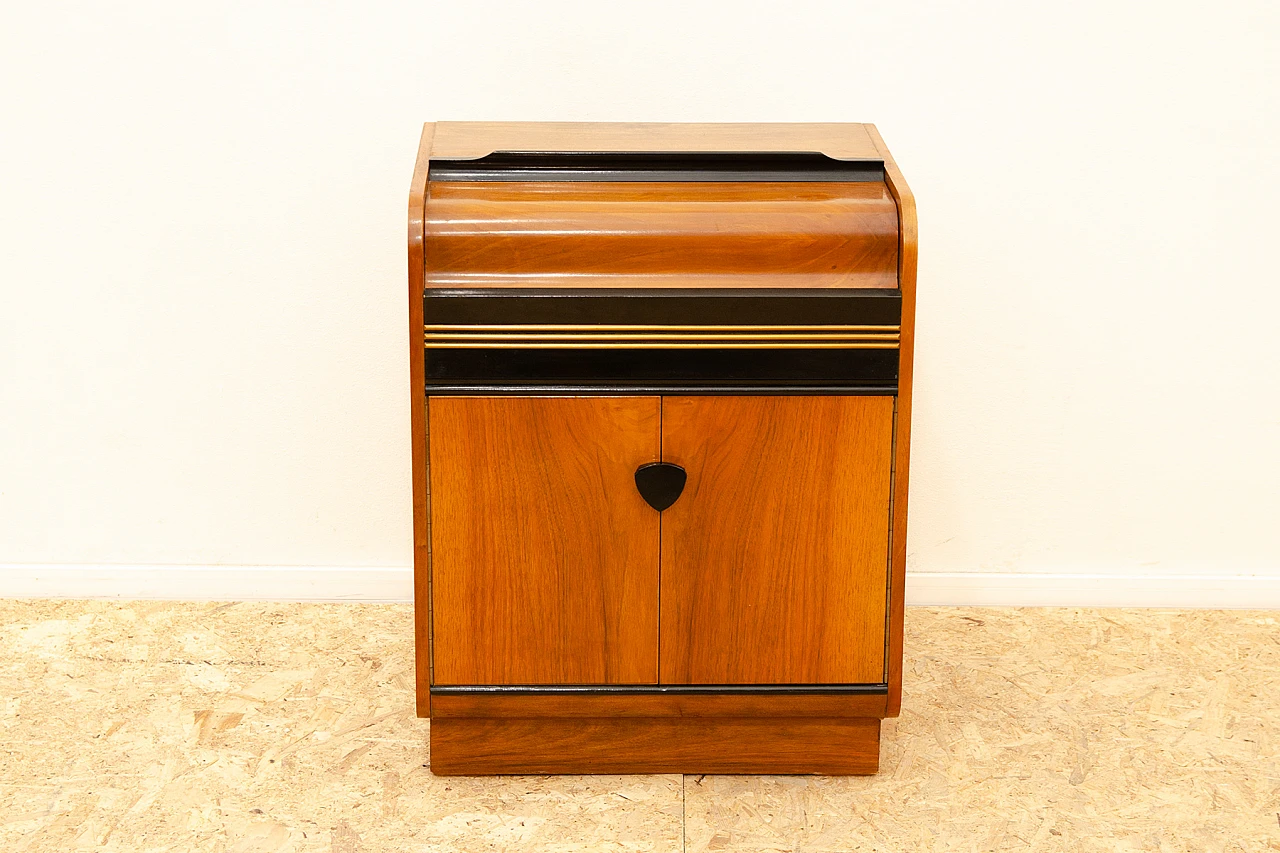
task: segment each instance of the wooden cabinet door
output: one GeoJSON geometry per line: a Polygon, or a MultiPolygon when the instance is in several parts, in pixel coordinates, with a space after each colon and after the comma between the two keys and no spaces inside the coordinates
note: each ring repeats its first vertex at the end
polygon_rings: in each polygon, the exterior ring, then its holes
{"type": "Polygon", "coordinates": [[[660,398],[654,397],[521,398],[517,397],[431,397],[428,406],[430,460],[431,568],[434,683],[442,685],[655,683],[657,676],[659,516],[638,494],[633,475],[640,465],[659,460],[660,398]]]}
{"type": "Polygon", "coordinates": [[[889,397],[670,397],[663,399],[663,460],[686,468],[688,478],[683,495],[663,513],[660,621],[660,681],[677,684],[824,683],[884,683],[893,399],[889,397]]]}

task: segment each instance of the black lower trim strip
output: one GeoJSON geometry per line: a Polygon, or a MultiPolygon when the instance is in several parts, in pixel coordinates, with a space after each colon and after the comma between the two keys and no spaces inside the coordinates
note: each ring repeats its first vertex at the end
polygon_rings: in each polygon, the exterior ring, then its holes
{"type": "Polygon", "coordinates": [[[442,384],[428,384],[425,390],[428,395],[438,396],[501,395],[599,395],[606,396],[629,395],[743,396],[895,396],[898,387],[894,384],[838,385],[823,386],[767,384],[738,386],[723,384],[646,384],[634,385],[622,383],[602,384],[442,384]]]}
{"type": "Polygon", "coordinates": [[[711,385],[739,388],[753,386],[883,386],[897,383],[899,352],[892,349],[621,349],[436,349],[428,346],[425,356],[425,377],[428,387],[478,385],[553,385],[574,386],[595,385],[634,386],[711,385]]]}
{"type": "Polygon", "coordinates": [[[729,695],[794,695],[817,694],[876,695],[888,694],[888,684],[785,684],[695,685],[680,684],[664,685],[496,685],[434,686],[430,688],[432,695],[444,696],[457,695],[647,695],[693,695],[706,694],[729,695]]]}

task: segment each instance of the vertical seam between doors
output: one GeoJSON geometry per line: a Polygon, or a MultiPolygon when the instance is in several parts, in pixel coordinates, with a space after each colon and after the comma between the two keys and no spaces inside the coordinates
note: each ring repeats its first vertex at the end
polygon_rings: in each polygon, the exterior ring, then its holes
{"type": "MultiPolygon", "coordinates": [[[[658,544],[657,624],[657,655],[655,684],[663,684],[661,668],[662,660],[662,636],[661,627],[662,613],[661,609],[663,546],[663,513],[659,511],[658,544]]],[[[659,427],[658,431],[659,445],[659,462],[664,462],[664,425],[663,421],[665,397],[660,395],[658,399],[659,407],[659,427]]]]}

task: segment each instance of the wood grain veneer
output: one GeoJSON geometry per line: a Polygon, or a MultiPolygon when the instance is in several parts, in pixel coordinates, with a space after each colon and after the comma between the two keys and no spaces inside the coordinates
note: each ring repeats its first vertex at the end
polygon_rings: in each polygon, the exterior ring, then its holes
{"type": "Polygon", "coordinates": [[[684,467],[689,475],[683,496],[662,514],[661,681],[670,684],[799,683],[879,683],[885,675],[885,616],[893,399],[888,397],[666,397],[663,401],[663,460],[684,467]]]}
{"type": "Polygon", "coordinates": [[[745,773],[859,775],[875,773],[878,768],[879,719],[770,718],[451,718],[433,719],[430,732],[430,765],[436,775],[584,773],[673,773],[696,774],[745,773]]]}
{"type": "MultiPolygon", "coordinates": [[[[467,286],[596,286],[603,276],[651,277],[656,285],[690,286],[688,276],[789,276],[781,286],[815,286],[810,277],[822,277],[821,287],[897,287],[898,226],[896,205],[884,182],[756,183],[432,182],[424,229],[431,251],[427,260],[427,287],[442,287],[464,275],[471,280],[467,286]],[[584,285],[578,276],[593,276],[597,281],[584,285]]],[[[637,286],[630,278],[606,286],[637,286]]]]}
{"type": "Polygon", "coordinates": [[[411,460],[411,481],[413,508],[413,561],[414,567],[416,712],[421,717],[430,717],[430,601],[429,536],[428,455],[424,370],[423,301],[425,263],[423,254],[424,222],[430,152],[435,125],[427,122],[423,127],[412,179],[408,203],[409,366],[410,378],[411,460]]]}
{"type": "Polygon", "coordinates": [[[449,272],[427,271],[426,287],[432,289],[474,288],[478,289],[547,287],[559,287],[581,289],[644,289],[657,288],[736,289],[765,288],[778,289],[848,288],[855,279],[858,287],[896,288],[896,275],[891,280],[878,274],[856,273],[763,273],[754,275],[749,273],[558,273],[554,275],[534,275],[506,272],[449,272]]]}
{"type": "Polygon", "coordinates": [[[512,152],[646,152],[816,151],[837,159],[876,159],[881,156],[868,131],[870,125],[843,123],[676,123],[550,122],[439,122],[430,155],[437,159],[475,159],[497,151],[512,152]]]}
{"type": "MultiPolygon", "coordinates": [[[[443,123],[424,126],[408,206],[418,713],[431,716],[433,773],[655,772],[872,773],[877,765],[879,718],[900,713],[917,236],[915,201],[874,125],[836,124],[666,125],[661,124],[443,123]],[[902,290],[896,396],[425,397],[423,293],[429,290],[666,288],[812,288],[902,290]],[[462,181],[463,171],[429,173],[432,160],[480,158],[493,152],[820,152],[832,158],[882,160],[884,180],[744,181],[462,181]],[[430,685],[658,684],[888,684],[887,694],[565,694],[430,693],[430,685]],[[633,486],[635,468],[662,459],[689,472],[684,494],[661,515],[646,504],[633,486]]],[[[694,347],[718,329],[655,330],[642,340],[607,336],[603,328],[563,330],[553,316],[547,329],[443,328],[430,328],[434,371],[457,349],[564,346],[558,335],[587,335],[574,346],[694,347]]],[[[846,340],[783,340],[818,352],[846,340]]],[[[894,342],[864,336],[853,343],[890,346],[894,342]]],[[[780,331],[758,329],[762,346],[780,331]]]]}
{"type": "Polygon", "coordinates": [[[888,672],[889,694],[886,716],[897,717],[901,709],[908,498],[917,266],[918,252],[918,231],[915,199],[901,172],[874,125],[865,125],[884,161],[888,186],[898,206],[901,229],[898,254],[899,266],[898,275],[902,298],[899,359],[899,376],[895,423],[893,506],[891,545],[890,592],[888,607],[888,672]]]}
{"type": "Polygon", "coordinates": [[[657,676],[657,629],[659,516],[641,498],[634,485],[634,471],[642,464],[657,461],[659,450],[659,397],[432,397],[428,414],[431,461],[433,642],[435,684],[655,683],[657,676]]]}
{"type": "Polygon", "coordinates": [[[809,695],[713,694],[578,695],[572,696],[539,695],[457,694],[432,696],[433,712],[436,717],[732,717],[820,717],[833,718],[856,717],[868,718],[885,716],[886,695],[857,695],[813,694],[809,695]]]}
{"type": "Polygon", "coordinates": [[[864,213],[880,216],[887,213],[896,220],[896,209],[883,181],[767,181],[743,183],[720,181],[459,181],[430,181],[432,204],[455,203],[483,204],[533,203],[611,205],[610,210],[623,210],[618,205],[687,203],[692,204],[738,203],[754,205],[756,212],[767,213],[761,205],[824,203],[862,209],[864,213]]]}

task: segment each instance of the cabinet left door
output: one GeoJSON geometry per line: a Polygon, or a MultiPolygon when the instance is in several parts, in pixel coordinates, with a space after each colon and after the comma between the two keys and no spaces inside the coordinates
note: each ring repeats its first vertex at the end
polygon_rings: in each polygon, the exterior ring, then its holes
{"type": "Polygon", "coordinates": [[[638,494],[633,475],[642,464],[658,461],[660,452],[660,397],[431,397],[428,402],[433,683],[440,685],[559,684],[640,684],[657,682],[658,630],[659,516],[638,494]]]}

